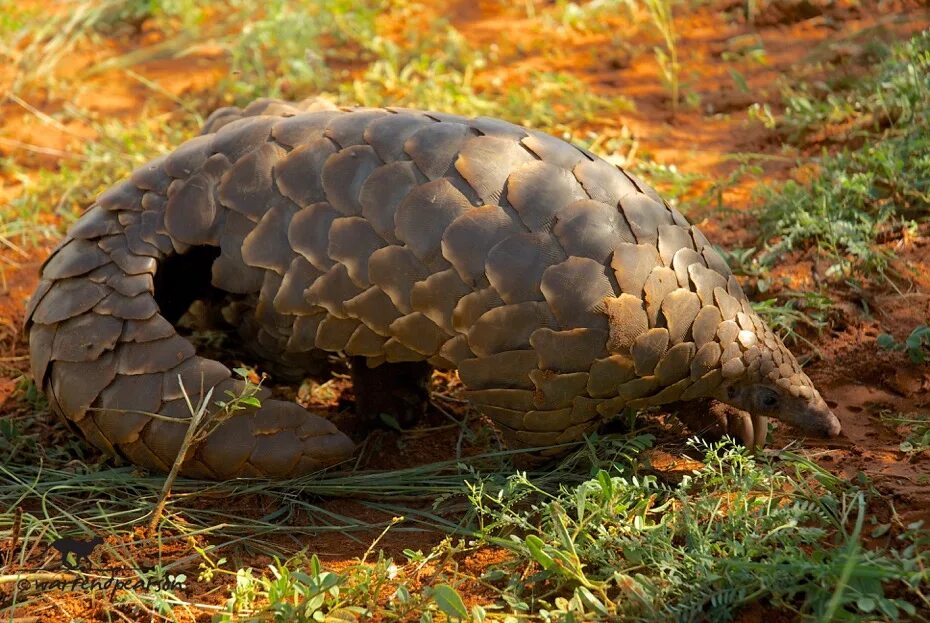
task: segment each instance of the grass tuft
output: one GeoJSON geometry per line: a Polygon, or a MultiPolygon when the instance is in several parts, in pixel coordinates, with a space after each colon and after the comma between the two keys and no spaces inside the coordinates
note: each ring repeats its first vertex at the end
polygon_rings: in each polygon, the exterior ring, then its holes
{"type": "Polygon", "coordinates": [[[811,462],[785,453],[779,465],[723,443],[711,446],[694,443],[704,455],[704,467],[672,487],[651,476],[611,475],[604,471],[578,486],[563,486],[556,494],[542,490],[524,475],[513,476],[502,490],[474,487],[471,498],[482,521],[480,535],[515,554],[499,576],[502,595],[515,611],[548,613],[553,618],[592,621],[625,619],[652,621],[730,620],[733,611],[752,603],[777,607],[806,619],[837,620],[869,615],[877,620],[894,620],[903,614],[913,615],[926,602],[920,587],[926,580],[927,552],[919,553],[914,542],[926,543],[926,534],[906,529],[888,542],[886,551],[870,551],[862,543],[868,495],[838,481],[811,462]]]}
{"type": "Polygon", "coordinates": [[[930,215],[930,39],[930,33],[925,32],[893,48],[872,77],[820,101],[799,90],[787,93],[787,108],[783,123],[789,131],[801,134],[826,122],[845,126],[844,140],[853,144],[836,154],[823,153],[808,184],[791,180],[780,187],[763,191],[764,204],[758,212],[764,235],[777,241],[763,253],[763,263],[798,247],[813,247],[820,254],[833,259],[826,275],[838,279],[859,273],[884,275],[888,269],[893,253],[882,243],[904,237],[930,215]]]}

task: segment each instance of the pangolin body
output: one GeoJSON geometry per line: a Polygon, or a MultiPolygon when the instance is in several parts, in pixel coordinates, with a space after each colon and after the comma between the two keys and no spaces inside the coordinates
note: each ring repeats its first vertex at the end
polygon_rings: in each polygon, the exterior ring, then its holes
{"type": "MultiPolygon", "coordinates": [[[[712,397],[752,413],[756,440],[764,437],[766,416],[774,416],[814,433],[836,435],[840,425],[791,354],[753,310],[722,258],[695,227],[635,176],[559,139],[498,120],[400,109],[338,109],[261,100],[244,110],[222,109],[211,116],[202,135],[143,167],[96,199],[43,266],[41,280],[27,310],[32,372],[53,410],[78,427],[91,444],[150,469],[168,471],[178,452],[191,414],[178,379],[195,402],[211,387],[215,399],[243,390],[225,365],[197,355],[193,346],[174,330],[171,293],[199,271],[238,308],[243,331],[259,351],[286,365],[323,349],[366,359],[369,366],[418,361],[458,370],[469,400],[494,421],[511,447],[529,447],[577,440],[622,409],[712,397]],[[192,259],[166,281],[165,265],[180,258],[192,259]]],[[[310,472],[350,457],[354,444],[332,424],[294,404],[263,396],[262,406],[235,413],[190,453],[181,472],[194,477],[289,476],[310,472]]]]}

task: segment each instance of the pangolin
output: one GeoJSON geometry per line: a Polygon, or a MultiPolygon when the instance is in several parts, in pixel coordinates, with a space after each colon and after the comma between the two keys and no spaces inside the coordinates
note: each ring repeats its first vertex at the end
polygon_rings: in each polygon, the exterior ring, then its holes
{"type": "MultiPolygon", "coordinates": [[[[215,401],[244,390],[224,364],[199,355],[173,325],[195,297],[218,294],[252,350],[290,372],[310,371],[322,350],[350,356],[355,379],[380,370],[372,388],[434,367],[458,370],[468,400],[493,421],[510,447],[537,447],[576,441],[624,409],[712,398],[747,412],[736,431],[749,445],[764,440],[767,418],[774,417],[815,435],[838,435],[841,425],[783,343],[757,315],[727,265],[701,232],[636,176],[560,139],[500,120],[397,108],[337,108],[316,102],[296,104],[264,99],[243,109],[225,107],[210,116],[202,134],[141,168],[105,192],[80,217],[41,268],[41,279],[25,313],[33,376],[54,410],[101,450],[153,470],[167,471],[177,457],[191,415],[184,391],[195,404],[212,387],[215,401]]],[[[186,455],[181,474],[199,478],[294,477],[350,458],[355,444],[330,421],[262,391],[261,405],[234,412],[186,455]]]]}

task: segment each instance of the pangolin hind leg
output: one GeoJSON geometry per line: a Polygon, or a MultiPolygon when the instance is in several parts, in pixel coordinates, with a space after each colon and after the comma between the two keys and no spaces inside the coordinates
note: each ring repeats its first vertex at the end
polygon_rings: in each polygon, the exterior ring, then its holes
{"type": "Polygon", "coordinates": [[[365,420],[375,422],[381,414],[387,414],[395,418],[402,427],[409,427],[422,418],[426,412],[429,402],[429,385],[431,366],[425,362],[384,363],[374,367],[369,367],[365,358],[360,356],[350,357],[350,363],[356,412],[359,417],[365,420]]]}

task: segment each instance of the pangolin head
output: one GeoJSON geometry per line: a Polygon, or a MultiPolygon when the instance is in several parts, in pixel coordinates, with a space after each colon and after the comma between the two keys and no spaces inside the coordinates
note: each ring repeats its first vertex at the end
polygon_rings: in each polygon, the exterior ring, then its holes
{"type": "Polygon", "coordinates": [[[801,369],[796,359],[769,327],[753,313],[746,326],[740,330],[736,342],[739,346],[740,353],[728,360],[722,356],[721,363],[725,378],[729,377],[718,391],[717,399],[748,412],[755,417],[772,417],[813,435],[828,437],[837,436],[841,431],[841,425],[809,378],[801,369]]]}

